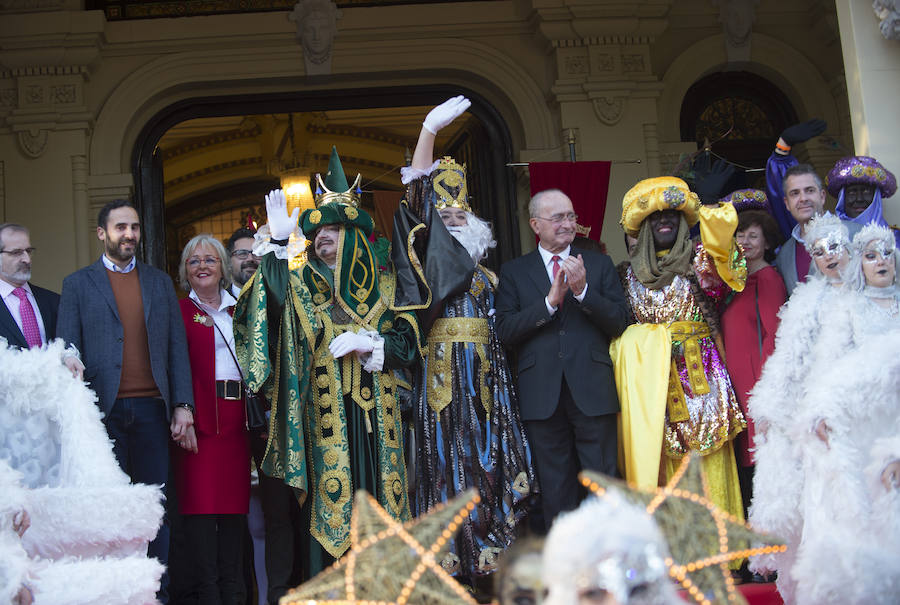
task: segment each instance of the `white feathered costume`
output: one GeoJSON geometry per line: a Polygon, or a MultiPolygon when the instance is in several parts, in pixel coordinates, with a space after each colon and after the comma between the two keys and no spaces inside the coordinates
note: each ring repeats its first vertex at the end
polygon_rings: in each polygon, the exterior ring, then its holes
{"type": "MultiPolygon", "coordinates": [[[[765,439],[757,442],[757,466],[750,520],[758,528],[777,534],[788,542],[788,553],[754,558],[750,569],[779,571],[778,586],[786,605],[895,603],[900,592],[900,500],[896,490],[886,491],[879,478],[886,465],[900,457],[900,318],[881,309],[860,292],[848,287],[834,288],[817,279],[795,293],[784,310],[774,353],[769,359],[750,401],[751,416],[769,424],[765,439]],[[813,431],[821,420],[830,428],[828,446],[813,431]]],[[[851,260],[845,275],[848,283],[859,284],[849,273],[861,271],[858,257],[851,260]]]]}
{"type": "Polygon", "coordinates": [[[20,350],[7,347],[6,341],[0,338],[0,493],[4,494],[0,508],[0,596],[6,604],[24,583],[33,591],[35,604],[153,604],[163,569],[159,562],[146,556],[147,545],[157,533],[163,512],[160,486],[133,485],[117,463],[92,392],[60,363],[64,343],[58,340],[41,349],[20,350]],[[32,524],[20,539],[12,529],[12,516],[23,509],[28,512],[32,524]]]}

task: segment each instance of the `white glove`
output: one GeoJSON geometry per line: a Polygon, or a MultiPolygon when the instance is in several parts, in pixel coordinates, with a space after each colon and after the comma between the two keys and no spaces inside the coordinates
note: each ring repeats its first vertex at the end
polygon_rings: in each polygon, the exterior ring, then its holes
{"type": "Polygon", "coordinates": [[[334,358],[339,358],[349,353],[354,352],[361,354],[372,353],[375,344],[373,338],[365,333],[359,334],[350,332],[346,332],[335,337],[329,345],[329,349],[334,358]]]}
{"type": "Polygon", "coordinates": [[[427,115],[422,126],[432,134],[436,135],[438,131],[450,124],[453,120],[463,113],[470,107],[471,103],[465,96],[461,95],[447,100],[430,111],[427,115]]]}
{"type": "Polygon", "coordinates": [[[268,223],[272,239],[279,240],[283,240],[288,239],[290,235],[294,230],[297,224],[300,209],[296,207],[289,217],[287,213],[287,202],[284,194],[281,189],[271,190],[265,197],[268,223]]]}

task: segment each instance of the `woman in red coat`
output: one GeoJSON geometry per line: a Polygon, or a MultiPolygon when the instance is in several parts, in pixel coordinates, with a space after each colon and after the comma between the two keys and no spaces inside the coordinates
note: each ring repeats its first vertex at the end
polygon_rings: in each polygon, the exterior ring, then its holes
{"type": "Polygon", "coordinates": [[[783,279],[769,261],[774,259],[774,249],[782,242],[776,222],[769,212],[765,194],[758,190],[739,190],[728,196],[739,212],[736,239],[743,249],[747,263],[748,277],[744,290],[734,296],[721,317],[726,356],[726,363],[738,400],[747,422],[747,429],[739,435],[736,441],[736,453],[745,513],[752,496],[753,452],[754,424],[747,410],[748,395],[760,376],[764,362],[774,349],[775,335],[778,325],[778,312],[787,296],[783,279]]]}
{"type": "Polygon", "coordinates": [[[230,274],[224,270],[223,259],[227,258],[222,244],[211,235],[203,234],[190,239],[183,252],[179,272],[183,288],[190,289],[189,297],[179,302],[187,335],[195,405],[194,426],[197,446],[193,452],[183,447],[173,459],[180,507],[186,541],[194,555],[196,579],[200,605],[237,603],[237,580],[240,575],[242,534],[249,503],[250,479],[249,462],[250,458],[241,375],[234,353],[232,318],[234,299],[228,291],[230,274]]]}

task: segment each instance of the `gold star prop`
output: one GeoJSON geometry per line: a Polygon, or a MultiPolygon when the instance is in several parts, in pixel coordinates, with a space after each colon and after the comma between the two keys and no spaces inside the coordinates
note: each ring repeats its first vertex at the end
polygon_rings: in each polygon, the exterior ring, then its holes
{"type": "Polygon", "coordinates": [[[667,485],[661,488],[645,489],[590,471],[581,473],[581,481],[590,490],[602,497],[609,486],[615,486],[632,502],[645,506],[647,513],[653,517],[667,541],[671,556],[665,560],[670,576],[676,579],[696,602],[705,605],[716,603],[747,603],[734,586],[728,563],[754,555],[785,551],[786,547],[780,540],[756,532],[741,520],[718,508],[711,500],[699,456],[689,454],[685,457],[667,485]],[[762,544],[757,547],[749,547],[750,544],[762,544]]]}
{"type": "Polygon", "coordinates": [[[360,489],[355,496],[351,524],[351,548],[339,561],[306,583],[290,591],[280,601],[280,605],[404,605],[408,603],[423,605],[478,604],[464,587],[442,568],[440,562],[450,540],[480,499],[475,490],[469,490],[418,518],[403,524],[386,512],[371,495],[360,489]]]}

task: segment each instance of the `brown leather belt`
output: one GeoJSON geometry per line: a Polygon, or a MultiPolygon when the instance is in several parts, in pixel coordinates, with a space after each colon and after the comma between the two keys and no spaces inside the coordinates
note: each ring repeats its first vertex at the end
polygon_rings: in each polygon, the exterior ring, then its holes
{"type": "Polygon", "coordinates": [[[216,380],[216,397],[219,398],[229,400],[241,400],[243,397],[243,388],[242,381],[238,380],[216,380]]]}

